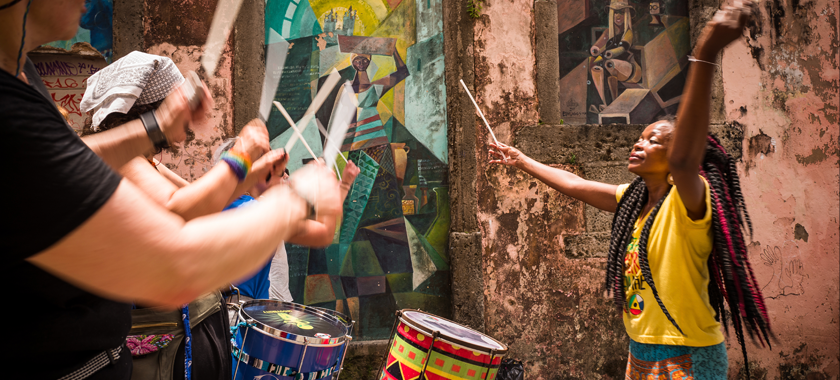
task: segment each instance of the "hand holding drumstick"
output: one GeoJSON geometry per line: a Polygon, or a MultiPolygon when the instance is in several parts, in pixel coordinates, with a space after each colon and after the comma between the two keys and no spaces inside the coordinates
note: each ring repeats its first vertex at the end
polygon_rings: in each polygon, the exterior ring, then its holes
{"type": "Polygon", "coordinates": [[[525,162],[525,160],[529,158],[517,149],[502,143],[491,143],[488,145],[497,150],[489,150],[491,157],[490,164],[499,164],[516,167],[522,169],[525,162]],[[495,155],[495,159],[493,159],[495,155]]]}

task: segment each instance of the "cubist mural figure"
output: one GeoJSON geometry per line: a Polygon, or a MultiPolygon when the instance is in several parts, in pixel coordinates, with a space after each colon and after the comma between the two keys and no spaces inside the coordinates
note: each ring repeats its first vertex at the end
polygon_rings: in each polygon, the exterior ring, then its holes
{"type": "Polygon", "coordinates": [[[599,124],[617,123],[634,124],[646,124],[665,114],[675,114],[685,79],[685,71],[689,51],[689,25],[686,2],[674,0],[659,1],[641,0],[566,0],[558,2],[558,19],[560,50],[561,97],[562,116],[567,123],[574,124],[594,123],[599,124]]]}
{"type": "MultiPolygon", "coordinates": [[[[396,309],[416,308],[445,317],[451,316],[449,260],[446,251],[450,218],[447,175],[448,157],[447,149],[441,0],[268,0],[265,14],[268,43],[272,30],[288,41],[290,48],[275,99],[282,103],[294,120],[300,119],[331,72],[337,70],[344,83],[349,82],[358,104],[340,149],[342,155],[362,169],[344,203],[344,216],[331,245],[324,249],[287,245],[290,269],[290,286],[295,302],[334,309],[356,319],[354,340],[388,339],[396,309]]],[[[302,133],[316,155],[322,154],[324,147],[318,124],[327,128],[341,86],[337,86],[302,133]]],[[[274,148],[282,148],[294,133],[280,113],[274,109],[267,123],[274,148]]],[[[301,143],[292,148],[289,168],[293,172],[312,158],[301,143]]],[[[338,171],[343,169],[344,161],[338,158],[338,171]]]]}

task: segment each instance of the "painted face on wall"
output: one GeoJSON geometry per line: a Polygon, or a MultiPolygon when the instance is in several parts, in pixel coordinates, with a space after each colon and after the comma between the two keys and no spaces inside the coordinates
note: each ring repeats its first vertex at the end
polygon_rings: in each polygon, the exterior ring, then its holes
{"type": "Polygon", "coordinates": [[[614,15],[613,21],[615,25],[620,26],[622,26],[624,22],[624,14],[619,12],[616,12],[614,15]]]}
{"type": "Polygon", "coordinates": [[[352,65],[355,69],[360,72],[362,71],[366,71],[370,63],[370,59],[365,56],[361,55],[354,57],[352,65]]]}
{"type": "Polygon", "coordinates": [[[664,174],[669,172],[669,167],[667,157],[667,153],[671,134],[673,127],[671,123],[666,121],[658,121],[647,126],[639,139],[634,145],[629,157],[628,171],[638,175],[653,174],[664,174]]]}

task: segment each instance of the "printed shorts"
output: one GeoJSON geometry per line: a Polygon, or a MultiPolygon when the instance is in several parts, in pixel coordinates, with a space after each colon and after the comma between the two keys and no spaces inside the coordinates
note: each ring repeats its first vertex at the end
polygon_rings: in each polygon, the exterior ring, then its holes
{"type": "Polygon", "coordinates": [[[630,353],[625,378],[629,380],[716,380],[726,380],[728,371],[728,358],[725,343],[706,347],[677,346],[639,343],[631,340],[630,345],[630,353]]]}

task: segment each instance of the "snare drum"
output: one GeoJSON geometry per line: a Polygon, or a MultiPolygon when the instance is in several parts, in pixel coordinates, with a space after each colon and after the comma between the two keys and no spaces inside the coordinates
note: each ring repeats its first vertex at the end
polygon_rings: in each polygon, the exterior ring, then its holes
{"type": "Polygon", "coordinates": [[[478,332],[456,323],[418,310],[398,310],[393,334],[389,344],[390,350],[377,378],[381,380],[426,379],[431,380],[448,379],[491,380],[495,378],[502,360],[508,349],[506,345],[478,332]]]}
{"type": "Polygon", "coordinates": [[[268,375],[280,380],[303,379],[310,380],[328,378],[336,378],[341,368],[347,346],[352,339],[350,335],[353,323],[345,316],[334,311],[292,303],[270,300],[252,300],[242,304],[238,312],[238,318],[232,353],[233,359],[234,380],[253,379],[268,375]]]}

